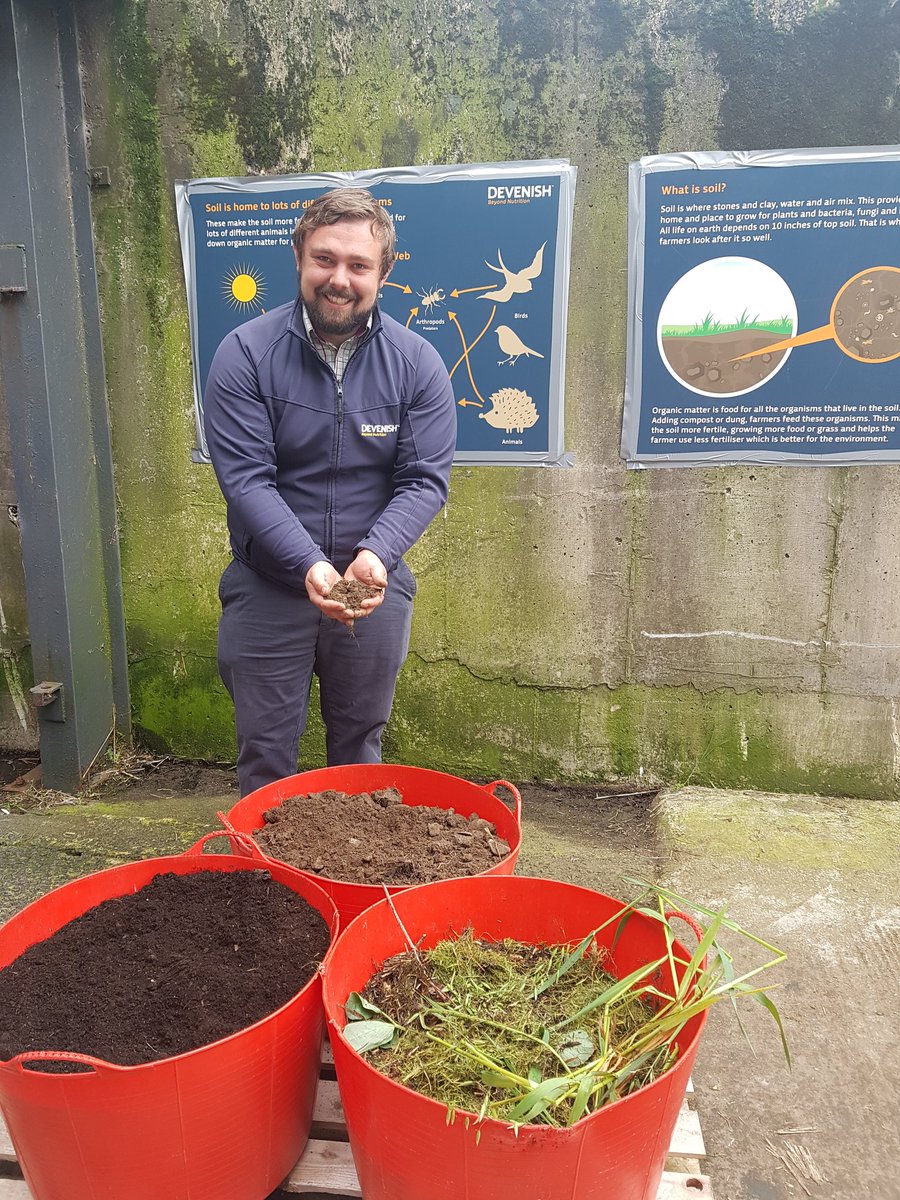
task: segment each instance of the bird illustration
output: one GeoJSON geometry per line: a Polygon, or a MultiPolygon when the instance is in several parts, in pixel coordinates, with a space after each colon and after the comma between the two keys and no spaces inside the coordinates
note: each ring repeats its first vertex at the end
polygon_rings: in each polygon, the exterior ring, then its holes
{"type": "Polygon", "coordinates": [[[496,330],[500,349],[509,356],[505,359],[497,361],[499,366],[507,364],[514,365],[520,356],[532,356],[544,359],[544,355],[526,346],[515,332],[508,325],[499,325],[496,330]]]}
{"type": "Polygon", "coordinates": [[[513,295],[526,293],[532,290],[532,280],[540,276],[542,268],[542,257],[546,242],[539,249],[530,265],[517,272],[511,272],[504,264],[501,253],[498,247],[498,256],[499,266],[494,266],[485,260],[485,264],[491,270],[504,275],[505,283],[499,290],[483,293],[479,298],[500,302],[507,302],[513,295]]]}

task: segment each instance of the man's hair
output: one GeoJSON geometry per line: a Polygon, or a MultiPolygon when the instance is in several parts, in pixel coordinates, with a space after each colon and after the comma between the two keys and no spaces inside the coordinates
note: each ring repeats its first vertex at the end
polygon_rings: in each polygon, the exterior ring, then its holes
{"type": "Polygon", "coordinates": [[[302,247],[306,235],[313,230],[328,225],[333,225],[343,220],[368,220],[373,234],[382,247],[381,278],[385,276],[395,263],[396,234],[392,220],[384,208],[377,202],[369,191],[361,188],[341,187],[320,196],[312,202],[297,222],[293,232],[293,241],[298,257],[302,257],[302,247]]]}

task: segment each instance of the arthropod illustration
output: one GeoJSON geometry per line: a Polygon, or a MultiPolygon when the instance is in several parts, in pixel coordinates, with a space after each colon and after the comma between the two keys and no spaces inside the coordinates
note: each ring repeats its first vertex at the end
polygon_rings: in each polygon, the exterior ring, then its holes
{"type": "Polygon", "coordinates": [[[425,311],[430,313],[431,309],[444,301],[446,297],[442,288],[434,287],[427,291],[418,293],[425,311]]]}

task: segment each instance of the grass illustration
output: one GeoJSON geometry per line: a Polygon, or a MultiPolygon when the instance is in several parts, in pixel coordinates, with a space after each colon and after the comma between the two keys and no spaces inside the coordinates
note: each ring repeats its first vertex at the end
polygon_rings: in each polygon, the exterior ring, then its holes
{"type": "Polygon", "coordinates": [[[661,332],[663,337],[697,337],[752,330],[764,331],[781,336],[791,336],[793,332],[793,321],[788,316],[766,319],[757,316],[751,317],[746,308],[734,323],[721,322],[715,319],[712,312],[708,312],[702,321],[689,325],[664,325],[661,332]]]}

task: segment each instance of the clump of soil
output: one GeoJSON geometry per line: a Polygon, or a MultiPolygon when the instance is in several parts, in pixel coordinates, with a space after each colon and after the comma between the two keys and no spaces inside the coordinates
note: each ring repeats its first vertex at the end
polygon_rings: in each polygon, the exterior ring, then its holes
{"type": "Polygon", "coordinates": [[[367,884],[407,885],[480,873],[509,855],[509,844],[497,835],[494,824],[474,814],[468,819],[452,809],[406,805],[395,788],[352,794],[332,790],[290,797],[263,814],[266,825],[254,835],[258,845],[273,858],[332,879],[367,884]]]}
{"type": "Polygon", "coordinates": [[[380,596],[383,589],[354,580],[340,579],[331,589],[328,595],[328,599],[340,602],[347,611],[359,611],[362,601],[380,596]]]}
{"type": "Polygon", "coordinates": [[[330,943],[330,933],[322,916],[299,895],[272,879],[270,872],[257,869],[233,872],[203,871],[185,876],[163,874],[134,894],[105,901],[30,948],[0,972],[0,1061],[29,1050],[61,1050],[84,1053],[121,1065],[137,1065],[184,1053],[242,1030],[278,1009],[298,992],[314,974],[330,943]]]}

